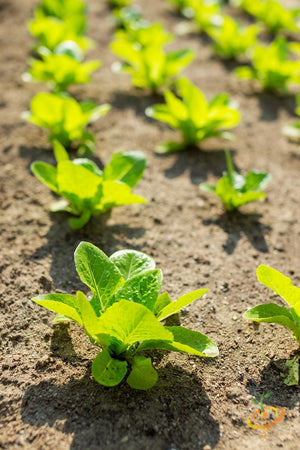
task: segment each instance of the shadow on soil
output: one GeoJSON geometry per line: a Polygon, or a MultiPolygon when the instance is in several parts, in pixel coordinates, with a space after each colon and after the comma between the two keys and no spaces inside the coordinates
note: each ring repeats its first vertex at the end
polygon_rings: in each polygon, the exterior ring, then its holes
{"type": "MultiPolygon", "coordinates": [[[[107,254],[111,254],[120,249],[120,246],[125,249],[127,241],[131,241],[144,235],[145,231],[144,227],[131,227],[126,224],[106,225],[111,213],[94,218],[81,230],[73,231],[70,228],[67,221],[68,215],[63,213],[53,213],[53,224],[47,233],[47,243],[35,250],[30,259],[34,261],[42,260],[51,255],[51,262],[50,275],[56,289],[70,290],[71,289],[82,289],[82,284],[76,274],[74,263],[74,251],[81,241],[86,241],[90,242],[98,247],[107,254]]],[[[135,244],[135,250],[141,250],[139,246],[135,244]]],[[[49,292],[49,286],[45,286],[45,290],[49,292]]],[[[132,245],[127,247],[132,248],[132,245]]]]}
{"type": "Polygon", "coordinates": [[[259,103],[260,109],[261,111],[260,120],[270,122],[278,120],[280,115],[280,111],[283,110],[287,111],[292,117],[296,117],[294,113],[296,106],[295,96],[290,95],[286,96],[275,95],[274,93],[261,91],[257,91],[257,92],[246,94],[247,97],[256,97],[259,103]]]}
{"type": "MultiPolygon", "coordinates": [[[[271,360],[261,373],[261,379],[259,384],[250,378],[247,384],[247,388],[250,394],[259,401],[262,395],[270,392],[273,394],[268,398],[264,399],[263,404],[270,406],[274,406],[278,405],[286,409],[293,409],[299,402],[299,386],[288,386],[284,383],[284,379],[281,375],[286,360],[271,360]]],[[[297,354],[299,355],[299,351],[287,356],[287,358],[290,359],[297,354]]],[[[300,411],[300,405],[299,407],[299,413],[300,411]]]]}
{"type": "MultiPolygon", "coordinates": [[[[187,171],[190,173],[190,179],[192,184],[198,184],[207,180],[207,174],[210,173],[217,177],[221,177],[224,170],[226,170],[226,164],[224,150],[208,150],[203,151],[198,148],[193,148],[181,152],[176,155],[176,159],[171,167],[168,168],[165,172],[165,176],[170,179],[176,178],[182,175],[187,171]]],[[[168,157],[171,155],[161,155],[158,157],[168,157]]],[[[234,151],[231,151],[231,155],[234,156],[234,151]]]]}
{"type": "Polygon", "coordinates": [[[158,122],[153,119],[149,119],[145,114],[146,107],[152,106],[157,103],[164,103],[164,98],[161,94],[156,94],[146,93],[136,89],[136,93],[130,93],[119,91],[114,92],[110,100],[110,104],[116,109],[121,110],[134,109],[136,116],[140,116],[146,120],[156,123],[158,122]]]}
{"type": "MultiPolygon", "coordinates": [[[[64,433],[74,435],[70,449],[80,449],[84,448],[95,449],[101,448],[112,449],[126,448],[167,449],[179,448],[184,441],[186,448],[202,448],[206,445],[214,448],[220,437],[219,426],[210,414],[210,402],[198,378],[179,367],[169,363],[163,368],[159,369],[159,379],[157,385],[149,391],[138,391],[130,389],[125,382],[116,387],[106,388],[96,383],[91,376],[90,360],[85,375],[80,379],[71,378],[64,386],[51,381],[43,381],[28,388],[22,402],[22,419],[24,423],[40,427],[47,425],[64,433]]],[[[51,347],[53,354],[70,364],[82,365],[82,360],[76,356],[66,325],[57,328],[52,338],[51,347]]],[[[51,372],[45,364],[36,367],[37,371],[46,376],[51,372]]],[[[58,374],[52,373],[52,380],[56,380],[58,374]]]]}
{"type": "Polygon", "coordinates": [[[228,254],[232,254],[235,250],[239,241],[244,233],[253,247],[260,252],[265,253],[270,252],[263,233],[271,231],[271,227],[260,222],[261,215],[257,214],[243,214],[238,211],[235,211],[230,213],[223,213],[221,216],[214,220],[210,219],[204,220],[203,223],[206,226],[216,225],[223,229],[228,234],[227,239],[223,246],[224,251],[228,254]]]}

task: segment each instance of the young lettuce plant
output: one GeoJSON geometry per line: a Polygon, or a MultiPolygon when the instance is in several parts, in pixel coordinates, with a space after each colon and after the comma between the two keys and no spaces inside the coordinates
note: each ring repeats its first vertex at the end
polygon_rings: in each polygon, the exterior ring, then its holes
{"type": "Polygon", "coordinates": [[[34,19],[28,22],[28,27],[30,34],[39,41],[36,50],[39,54],[44,54],[48,52],[54,52],[57,47],[64,42],[69,41],[75,42],[83,53],[93,47],[93,41],[85,36],[80,34],[79,35],[71,20],[63,21],[55,17],[48,16],[44,16],[36,14],[34,19]]]}
{"type": "Polygon", "coordinates": [[[281,297],[289,306],[289,310],[287,307],[279,306],[274,303],[270,303],[259,305],[246,311],[242,317],[258,322],[276,323],[284,326],[292,331],[293,336],[298,342],[300,345],[300,288],[293,285],[291,279],[285,276],[278,271],[270,267],[261,264],[257,269],[257,277],[260,282],[281,297]]]}
{"type": "Polygon", "coordinates": [[[241,55],[243,55],[252,47],[257,44],[257,35],[262,28],[258,25],[252,25],[245,27],[241,26],[237,21],[228,16],[222,15],[222,22],[220,26],[212,26],[207,29],[207,34],[214,40],[214,49],[217,54],[226,59],[234,59],[241,55]]]}
{"type": "Polygon", "coordinates": [[[132,31],[139,28],[144,28],[148,26],[148,22],[143,18],[140,8],[133,6],[124,7],[119,9],[114,9],[112,14],[113,16],[113,22],[114,26],[118,29],[123,29],[128,31],[132,31]]]}
{"type": "Polygon", "coordinates": [[[259,81],[265,90],[273,91],[277,91],[283,94],[288,94],[288,83],[300,83],[300,63],[289,59],[289,48],[286,39],[282,37],[279,37],[268,46],[262,45],[258,45],[254,48],[252,57],[251,59],[252,67],[241,67],[236,69],[235,72],[238,77],[242,79],[253,79],[259,81]]]}
{"type": "MultiPolygon", "coordinates": [[[[257,269],[257,277],[260,282],[269,288],[283,299],[288,304],[289,308],[272,303],[262,304],[249,309],[244,313],[243,317],[256,322],[272,323],[282,325],[291,330],[293,337],[300,343],[300,288],[293,285],[291,279],[285,276],[278,271],[270,267],[261,264],[257,269]]],[[[278,365],[282,371],[281,375],[284,377],[284,383],[290,386],[299,384],[299,363],[300,359],[299,355],[295,355],[294,357],[286,361],[284,365],[278,365]]]]}
{"type": "Polygon", "coordinates": [[[201,183],[200,188],[205,191],[210,192],[218,196],[221,200],[224,206],[227,211],[232,211],[237,209],[241,206],[248,203],[265,198],[266,194],[260,191],[269,183],[271,177],[268,173],[254,172],[251,171],[247,173],[245,177],[234,171],[233,165],[229,151],[225,151],[228,172],[224,172],[222,178],[220,178],[216,186],[208,183],[201,183]]]}
{"type": "Polygon", "coordinates": [[[54,93],[65,92],[71,84],[87,83],[91,81],[91,73],[101,66],[100,60],[95,60],[87,62],[81,62],[66,54],[50,54],[43,55],[41,60],[33,59],[30,62],[30,70],[23,75],[23,81],[48,82],[54,93]]]}
{"type": "Polygon", "coordinates": [[[131,76],[132,84],[137,87],[149,89],[155,93],[159,88],[170,84],[173,80],[194,58],[194,52],[187,49],[166,53],[162,46],[173,38],[172,36],[163,29],[160,24],[153,24],[143,27],[139,27],[125,31],[121,30],[116,33],[114,41],[111,44],[111,49],[113,53],[120,57],[124,62],[113,66],[113,69],[127,73],[131,76]]]}
{"type": "Polygon", "coordinates": [[[300,8],[296,8],[288,10],[283,7],[278,1],[274,0],[234,0],[233,3],[237,6],[241,7],[246,12],[265,24],[271,34],[275,34],[282,30],[295,31],[299,31],[299,22],[297,23],[300,13],[300,8]]]}
{"type": "Polygon", "coordinates": [[[93,102],[86,102],[78,103],[74,98],[47,93],[38,93],[32,100],[30,106],[31,111],[23,113],[22,117],[34,124],[50,131],[49,141],[58,140],[65,148],[70,148],[73,143],[77,143],[78,152],[81,154],[91,153],[93,151],[95,139],[93,135],[85,130],[85,126],[94,121],[109,111],[111,105],[105,104],[98,106],[93,102]]]}
{"type": "Polygon", "coordinates": [[[186,4],[182,14],[193,20],[200,32],[208,32],[212,26],[219,26],[222,24],[223,18],[221,7],[222,2],[219,0],[186,0],[186,4]]]}
{"type": "Polygon", "coordinates": [[[146,202],[145,198],[131,193],[133,188],[142,176],[146,163],[144,155],[137,151],[115,153],[107,166],[102,170],[91,160],[84,158],[76,159],[70,162],[67,151],[58,142],[54,142],[54,150],[57,161],[57,167],[41,162],[36,161],[30,167],[36,177],[56,194],[65,198],[61,201],[57,202],[50,207],[52,212],[64,211],[76,216],[69,219],[69,224],[72,229],[80,229],[89,221],[92,216],[97,216],[117,206],[146,202]]]}
{"type": "MultiPolygon", "coordinates": [[[[299,121],[289,125],[285,126],[283,129],[283,134],[293,141],[299,142],[300,140],[300,121],[299,121]]],[[[296,95],[296,100],[297,106],[295,110],[296,114],[300,117],[300,94],[296,95]]]]}
{"type": "Polygon", "coordinates": [[[103,349],[92,362],[92,373],[97,382],[105,386],[116,386],[128,375],[126,381],[132,388],[146,390],[154,386],[158,378],[158,374],[152,365],[151,358],[144,355],[145,350],[160,349],[187,353],[198,356],[213,357],[218,356],[218,348],[207,336],[180,326],[164,326],[161,322],[171,315],[179,313],[181,309],[203,295],[208,289],[200,289],[184,295],[172,302],[167,292],[159,295],[162,282],[162,271],[155,268],[155,262],[146,254],[132,250],[122,250],[115,253],[109,258],[98,248],[88,242],[81,242],[74,253],[75,266],[80,278],[92,292],[93,296],[90,301],[81,291],[74,295],[56,293],[43,295],[33,298],[33,301],[59,314],[54,321],[73,320],[82,326],[92,342],[103,349]]]}
{"type": "Polygon", "coordinates": [[[55,17],[63,21],[68,21],[72,22],[73,27],[78,34],[83,34],[85,30],[86,26],[86,3],[81,0],[41,0],[39,7],[35,9],[35,14],[39,16],[43,16],[45,17],[50,16],[55,17]]]}
{"type": "Polygon", "coordinates": [[[169,153],[183,150],[189,147],[194,147],[202,141],[213,136],[226,138],[230,138],[231,134],[225,131],[237,125],[240,120],[240,114],[231,102],[227,94],[220,94],[216,96],[208,103],[201,91],[187,79],[181,77],[176,83],[177,92],[181,99],[175,96],[170,90],[166,90],[164,94],[166,103],[155,105],[146,109],[146,115],[157,120],[165,122],[174,129],[178,129],[181,133],[182,139],[182,143],[172,142],[161,144],[156,148],[156,153],[169,153]]]}

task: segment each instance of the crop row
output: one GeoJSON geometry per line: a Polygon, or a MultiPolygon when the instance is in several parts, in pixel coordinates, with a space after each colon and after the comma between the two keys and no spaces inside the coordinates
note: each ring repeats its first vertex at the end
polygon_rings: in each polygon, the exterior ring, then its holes
{"type": "MultiPolygon", "coordinates": [[[[144,155],[139,152],[116,152],[103,171],[90,159],[83,157],[94,150],[95,138],[84,127],[108,111],[109,105],[98,106],[92,102],[77,102],[67,91],[71,84],[90,82],[90,73],[101,65],[100,61],[83,62],[84,52],[92,46],[92,41],[84,35],[86,24],[85,5],[82,0],[42,0],[29,24],[29,31],[38,40],[35,49],[36,58],[30,61],[30,67],[23,79],[47,82],[52,92],[39,93],[32,100],[29,112],[23,115],[27,120],[49,130],[57,166],[37,161],[32,164],[32,171],[37,178],[63,199],[52,206],[52,211],[66,211],[74,216],[68,221],[72,229],[82,228],[90,218],[118,206],[133,203],[144,203],[145,199],[131,192],[143,174],[146,164],[144,155]],[[80,157],[71,161],[68,151],[75,145],[80,157]]],[[[126,382],[135,389],[148,389],[156,383],[157,375],[149,357],[144,356],[144,351],[154,348],[184,352],[200,356],[213,357],[218,355],[218,348],[206,335],[178,326],[167,326],[167,319],[204,294],[207,290],[201,289],[182,296],[173,302],[167,293],[159,294],[163,276],[150,256],[134,250],[120,251],[108,257],[99,249],[87,242],[82,242],[75,251],[75,265],[80,278],[93,293],[91,300],[81,291],[75,295],[63,294],[48,294],[34,298],[35,302],[57,313],[55,322],[72,320],[83,326],[92,343],[102,348],[92,365],[92,372],[98,382],[109,387],[119,384],[130,369],[126,382]]],[[[119,9],[114,13],[118,27],[110,49],[124,61],[116,68],[130,74],[133,85],[153,91],[164,88],[165,104],[154,105],[146,110],[147,115],[181,131],[182,143],[168,142],[159,146],[157,151],[166,153],[192,147],[212,136],[230,138],[228,130],[237,125],[241,116],[226,94],[220,94],[208,102],[200,90],[187,79],[177,75],[195,56],[189,49],[166,53],[164,47],[173,37],[158,23],[150,24],[133,10],[119,9]]],[[[288,304],[290,309],[271,303],[254,307],[243,316],[254,321],[279,323],[289,328],[300,344],[300,288],[293,286],[291,280],[277,271],[266,266],[259,266],[257,274],[259,280],[283,298],[288,304]]],[[[205,183],[200,187],[219,196],[227,210],[233,210],[246,203],[266,197],[262,191],[271,177],[266,173],[248,172],[245,177],[235,172],[229,152],[226,152],[227,170],[215,186],[205,183]]],[[[199,21],[201,5],[206,3],[187,0],[178,5],[184,12],[188,6],[191,15],[199,21]]],[[[283,41],[276,40],[272,45],[280,46],[283,41]]],[[[300,83],[300,67],[298,62],[297,71],[300,83]]],[[[211,25],[211,16],[208,22],[216,33],[217,28],[211,25]]]]}

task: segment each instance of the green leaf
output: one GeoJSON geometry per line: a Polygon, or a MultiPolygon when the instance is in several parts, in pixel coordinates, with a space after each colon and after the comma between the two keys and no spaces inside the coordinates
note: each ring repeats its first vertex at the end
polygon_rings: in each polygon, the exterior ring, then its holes
{"type": "Polygon", "coordinates": [[[186,306],[194,301],[203,295],[209,290],[207,289],[200,289],[186,294],[180,297],[175,301],[168,304],[161,310],[159,315],[157,316],[158,320],[163,320],[172,315],[180,312],[182,308],[186,306]]]}
{"type": "Polygon", "coordinates": [[[146,166],[146,160],[144,154],[140,152],[136,151],[130,152],[123,152],[115,153],[112,158],[108,165],[105,167],[103,175],[105,180],[111,180],[120,181],[126,184],[132,188],[137,184],[138,180],[142,177],[144,170],[146,166]]]}
{"type": "Polygon", "coordinates": [[[146,199],[141,196],[134,194],[132,194],[130,186],[127,185],[121,182],[109,180],[104,180],[102,184],[103,194],[100,203],[96,204],[94,208],[95,212],[102,213],[113,208],[113,207],[127,205],[135,203],[146,203],[146,199]]]}
{"type": "Polygon", "coordinates": [[[95,162],[87,158],[77,158],[73,160],[74,165],[75,164],[81,166],[92,172],[94,174],[100,177],[102,177],[103,173],[101,169],[99,168],[95,162]]]}
{"type": "Polygon", "coordinates": [[[300,289],[293,285],[291,279],[285,276],[278,271],[270,267],[264,265],[260,265],[257,269],[257,277],[260,282],[272,290],[282,298],[291,306],[293,306],[300,302],[300,289]]]}
{"type": "Polygon", "coordinates": [[[167,105],[161,104],[157,104],[151,107],[147,107],[145,111],[146,116],[166,123],[172,127],[175,128],[179,127],[178,126],[178,120],[171,114],[167,105]]]}
{"type": "Polygon", "coordinates": [[[118,360],[111,357],[108,351],[105,348],[102,352],[97,355],[92,364],[92,372],[95,379],[98,383],[109,387],[114,386],[119,384],[125,376],[127,371],[127,362],[118,360]]]}
{"type": "Polygon", "coordinates": [[[193,122],[199,126],[202,125],[205,120],[207,114],[208,108],[208,104],[202,92],[194,85],[187,79],[183,77],[177,80],[176,85],[179,95],[183,98],[187,108],[189,116],[193,122]]]}
{"type": "Polygon", "coordinates": [[[133,344],[145,340],[160,340],[173,341],[173,335],[166,329],[160,323],[149,309],[142,305],[125,300],[121,300],[108,308],[102,316],[98,318],[97,333],[101,339],[103,335],[109,335],[112,343],[113,343],[117,340],[124,344],[118,348],[117,353],[121,354],[133,344]]]}
{"type": "Polygon", "coordinates": [[[267,185],[271,179],[271,175],[269,173],[253,172],[248,172],[246,176],[245,183],[245,184],[242,190],[243,192],[252,191],[263,190],[267,185]]]}
{"type": "Polygon", "coordinates": [[[71,319],[77,322],[82,326],[82,319],[79,312],[78,308],[77,299],[75,296],[67,294],[59,294],[53,293],[55,294],[50,294],[42,295],[35,297],[32,300],[36,303],[52,311],[62,315],[71,319]]]}
{"type": "Polygon", "coordinates": [[[51,189],[53,191],[58,194],[57,175],[57,169],[54,167],[46,163],[37,161],[31,164],[31,169],[36,178],[51,189]]]}
{"type": "Polygon", "coordinates": [[[254,72],[252,68],[245,66],[241,66],[243,67],[238,67],[238,68],[234,70],[234,72],[237,76],[239,78],[245,80],[250,80],[254,78],[255,76],[254,72]]]}
{"type": "Polygon", "coordinates": [[[68,198],[71,202],[75,204],[80,213],[84,207],[89,205],[91,210],[93,208],[93,204],[97,202],[101,198],[102,188],[102,178],[84,167],[80,165],[75,164],[71,161],[63,161],[58,164],[57,171],[57,182],[60,194],[68,198]]]}
{"type": "Polygon", "coordinates": [[[169,304],[171,303],[171,299],[168,293],[166,292],[165,292],[158,296],[158,297],[155,304],[153,312],[157,317],[163,309],[169,304]]]}
{"type": "Polygon", "coordinates": [[[97,333],[97,316],[91,304],[91,303],[82,292],[78,291],[77,294],[78,306],[80,310],[80,314],[82,319],[82,324],[85,329],[86,333],[92,338],[95,339],[94,337],[97,333]]]}
{"type": "Polygon", "coordinates": [[[73,231],[74,230],[80,230],[80,228],[82,228],[87,224],[90,219],[92,214],[90,213],[92,212],[87,209],[85,209],[79,217],[71,217],[68,221],[69,224],[73,231]]]}
{"type": "Polygon", "coordinates": [[[90,219],[91,215],[91,211],[90,211],[87,209],[82,212],[82,214],[78,217],[73,217],[68,219],[68,222],[70,226],[73,230],[77,230],[83,228],[87,223],[90,219]]]}
{"type": "Polygon", "coordinates": [[[138,251],[132,250],[120,250],[111,255],[110,259],[119,270],[124,280],[129,279],[146,271],[155,269],[155,263],[153,259],[144,253],[138,251]]]}
{"type": "Polygon", "coordinates": [[[291,330],[294,336],[300,344],[300,329],[295,325],[294,320],[292,315],[286,307],[282,307],[276,304],[272,303],[267,304],[259,305],[246,311],[243,316],[244,318],[252,320],[256,322],[274,323],[282,325],[291,330]]]}
{"type": "Polygon", "coordinates": [[[216,186],[213,185],[209,183],[204,182],[199,185],[199,186],[201,190],[215,194],[216,194],[216,186]]]}
{"type": "Polygon", "coordinates": [[[172,333],[173,337],[173,341],[171,342],[148,340],[150,341],[145,341],[138,347],[137,351],[152,349],[161,349],[186,353],[199,356],[210,357],[216,357],[219,353],[217,346],[206,336],[198,332],[191,330],[185,328],[180,326],[175,326],[171,327],[164,327],[172,333]]]}
{"type": "Polygon", "coordinates": [[[66,150],[60,142],[56,140],[53,140],[53,149],[55,158],[57,162],[66,161],[68,161],[69,160],[69,156],[67,151],[66,150]]]}
{"type": "Polygon", "coordinates": [[[148,270],[126,280],[125,282],[115,294],[114,301],[119,301],[123,299],[128,300],[132,302],[141,304],[145,306],[152,311],[153,311],[161,286],[162,282],[162,274],[161,270],[156,269],[154,270],[148,270]]]}
{"type": "Polygon", "coordinates": [[[93,293],[91,304],[97,316],[103,313],[110,304],[110,300],[114,293],[120,288],[124,281],[119,271],[112,262],[100,249],[88,242],[81,242],[75,251],[74,255],[75,265],[77,271],[82,281],[90,288],[93,293]]]}
{"type": "Polygon", "coordinates": [[[156,384],[158,377],[157,371],[153,368],[152,364],[151,359],[143,356],[136,355],[133,360],[132,367],[130,374],[127,379],[127,383],[129,384],[131,388],[145,390],[152,388],[156,384]]]}

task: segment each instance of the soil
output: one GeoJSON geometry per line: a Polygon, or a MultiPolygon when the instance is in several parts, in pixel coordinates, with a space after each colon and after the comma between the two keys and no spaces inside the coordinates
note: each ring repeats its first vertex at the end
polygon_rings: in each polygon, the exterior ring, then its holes
{"type": "MultiPolygon", "coordinates": [[[[7,449],[195,449],[237,449],[270,448],[298,449],[300,444],[299,386],[286,387],[277,364],[291,357],[299,347],[287,329],[271,324],[256,326],[241,317],[245,310],[260,303],[281,300],[257,281],[255,272],[259,264],[267,264],[290,276],[296,285],[300,284],[299,194],[300,188],[300,146],[286,141],[281,131],[283,126],[294,120],[295,96],[282,97],[264,93],[254,84],[237,80],[232,73],[233,64],[223,62],[214,55],[208,40],[191,33],[178,37],[172,48],[191,47],[196,53],[196,59],[185,71],[185,75],[200,87],[208,98],[224,90],[239,102],[242,120],[235,132],[236,141],[228,143],[214,138],[206,142],[199,149],[162,157],[154,153],[155,144],[176,137],[176,132],[144,116],[145,107],[162,99],[132,87],[126,74],[112,74],[110,66],[117,59],[108,51],[113,32],[106,1],[89,0],[89,34],[97,43],[89,56],[102,59],[103,67],[95,73],[92,84],[73,87],[72,94],[78,99],[94,99],[99,103],[110,102],[112,110],[91,126],[98,142],[94,160],[106,165],[114,151],[140,149],[147,155],[147,169],[135,192],[148,198],[148,204],[117,208],[104,218],[94,218],[82,231],[74,232],[69,228],[66,214],[50,214],[48,208],[53,199],[52,193],[31,174],[30,165],[33,160],[54,161],[46,133],[20,119],[35,93],[45,90],[44,85],[23,83],[20,76],[26,69],[33,42],[24,24],[32,15],[35,1],[0,0],[1,89],[0,110],[1,198],[1,306],[0,329],[1,337],[0,448],[7,449]],[[81,240],[92,242],[108,254],[123,248],[133,248],[152,255],[164,274],[164,287],[173,299],[196,288],[210,288],[206,296],[183,311],[180,321],[183,325],[206,334],[219,346],[220,356],[209,360],[176,353],[153,353],[154,364],[160,374],[156,387],[144,392],[133,390],[125,383],[115,388],[106,388],[96,383],[91,374],[91,362],[97,352],[78,325],[52,325],[53,314],[33,303],[30,299],[39,293],[87,291],[74,270],[73,252],[81,240]],[[272,177],[267,200],[244,206],[239,213],[225,214],[218,199],[200,191],[198,185],[206,180],[215,182],[225,168],[224,148],[233,152],[235,166],[243,172],[254,169],[271,172],[272,177]],[[264,405],[284,408],[285,418],[266,432],[248,427],[246,418],[258,409],[250,400],[272,391],[264,405]]],[[[166,0],[139,0],[144,16],[150,20],[161,20],[171,32],[181,20],[166,0]]]]}

